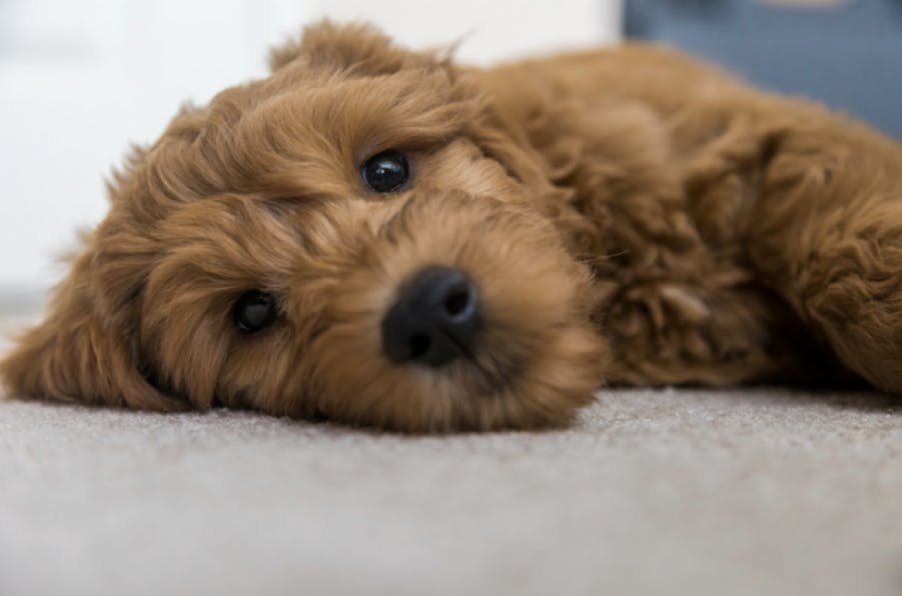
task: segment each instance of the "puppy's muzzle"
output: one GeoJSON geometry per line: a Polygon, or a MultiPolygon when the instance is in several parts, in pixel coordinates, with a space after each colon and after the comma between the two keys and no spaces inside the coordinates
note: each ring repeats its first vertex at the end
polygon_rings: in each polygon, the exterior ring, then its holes
{"type": "Polygon", "coordinates": [[[482,319],[476,287],[462,271],[447,266],[431,266],[420,271],[402,288],[398,299],[388,311],[382,322],[382,343],[385,354],[394,362],[399,364],[408,363],[438,368],[462,357],[472,359],[478,335],[482,327],[482,319]]]}

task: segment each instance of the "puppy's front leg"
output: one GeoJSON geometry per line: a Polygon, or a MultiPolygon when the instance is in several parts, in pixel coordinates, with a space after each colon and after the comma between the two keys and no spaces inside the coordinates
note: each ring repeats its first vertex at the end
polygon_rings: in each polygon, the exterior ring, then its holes
{"type": "Polygon", "coordinates": [[[849,367],[883,390],[902,393],[902,146],[859,125],[806,106],[799,106],[792,124],[771,135],[764,152],[764,167],[758,200],[748,218],[746,230],[749,258],[768,284],[777,289],[849,367]]]}

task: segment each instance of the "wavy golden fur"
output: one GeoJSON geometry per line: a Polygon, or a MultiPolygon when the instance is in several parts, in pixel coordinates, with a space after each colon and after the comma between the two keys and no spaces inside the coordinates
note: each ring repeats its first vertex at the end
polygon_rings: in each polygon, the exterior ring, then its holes
{"type": "Polygon", "coordinates": [[[0,370],[8,388],[23,397],[168,411],[220,405],[414,431],[540,427],[564,423],[603,384],[732,384],[763,381],[832,383],[858,377],[885,391],[902,392],[902,147],[868,128],[811,103],[765,94],[671,49],[640,45],[536,59],[487,70],[459,67],[441,53],[405,51],[371,27],[323,22],[271,53],[271,76],[224,90],[205,107],[184,107],[154,145],[135,149],[110,184],[110,213],[87,238],[41,324],[25,333],[0,370]],[[380,322],[400,289],[416,271],[435,263],[465,270],[479,289],[485,324],[473,357],[438,369],[394,364],[381,353],[380,322]],[[367,157],[389,148],[407,153],[413,180],[397,193],[378,195],[362,184],[359,167],[367,157]],[[280,297],[276,324],[253,336],[236,331],[232,315],[237,296],[256,288],[280,297]]]}

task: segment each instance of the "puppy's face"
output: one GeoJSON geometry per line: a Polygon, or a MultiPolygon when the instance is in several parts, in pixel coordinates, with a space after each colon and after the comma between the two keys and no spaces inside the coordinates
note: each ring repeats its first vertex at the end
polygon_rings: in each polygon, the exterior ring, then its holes
{"type": "Polygon", "coordinates": [[[58,293],[46,321],[23,338],[18,350],[2,365],[5,379],[15,390],[36,396],[167,409],[221,404],[292,416],[314,416],[404,430],[528,428],[560,423],[591,398],[606,360],[603,345],[590,323],[589,273],[568,255],[555,228],[537,205],[537,191],[513,162],[528,160],[528,150],[516,146],[493,121],[490,107],[463,73],[433,55],[405,52],[367,28],[320,25],[272,55],[271,77],[222,92],[206,108],[182,110],[158,142],[135,155],[113,184],[111,212],[89,239],[58,293]]]}

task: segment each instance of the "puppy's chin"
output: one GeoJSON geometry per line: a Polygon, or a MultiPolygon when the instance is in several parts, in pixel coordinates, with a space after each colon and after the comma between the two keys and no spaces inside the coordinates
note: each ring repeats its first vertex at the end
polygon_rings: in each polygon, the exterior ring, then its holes
{"type": "Polygon", "coordinates": [[[368,243],[363,266],[355,267],[343,280],[326,313],[327,327],[308,348],[310,383],[304,405],[338,421],[413,432],[548,427],[567,423],[577,408],[586,404],[602,381],[608,359],[606,345],[590,322],[590,274],[565,252],[554,229],[541,218],[510,203],[459,194],[433,194],[411,198],[380,226],[368,243]],[[438,366],[389,358],[384,349],[383,321],[402,289],[417,272],[436,265],[464,272],[479,295],[480,329],[466,355],[438,366]]]}

